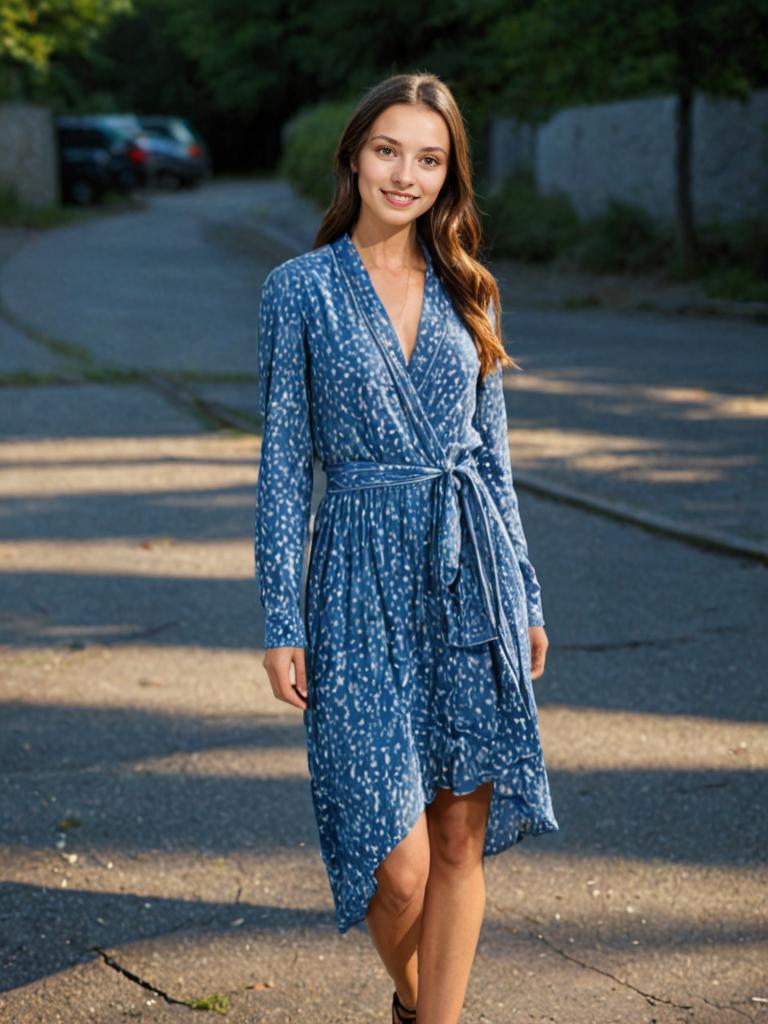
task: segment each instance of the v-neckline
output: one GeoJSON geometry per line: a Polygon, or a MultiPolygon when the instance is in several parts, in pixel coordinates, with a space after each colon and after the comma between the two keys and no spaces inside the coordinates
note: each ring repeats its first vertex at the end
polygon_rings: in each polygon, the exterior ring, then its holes
{"type": "Polygon", "coordinates": [[[346,231],[344,237],[360,278],[366,284],[369,297],[388,331],[393,345],[404,368],[410,374],[423,346],[422,337],[424,331],[429,292],[433,275],[432,260],[428,248],[417,232],[417,240],[426,261],[425,275],[416,338],[410,357],[407,359],[401,342],[388,311],[375,286],[368,270],[363,261],[360,253],[351,237],[350,231],[346,231]]]}

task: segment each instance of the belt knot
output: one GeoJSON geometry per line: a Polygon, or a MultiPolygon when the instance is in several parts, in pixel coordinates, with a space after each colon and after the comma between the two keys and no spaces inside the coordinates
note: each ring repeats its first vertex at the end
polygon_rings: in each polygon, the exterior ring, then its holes
{"type": "Polygon", "coordinates": [[[495,543],[489,508],[492,499],[481,477],[474,453],[465,449],[449,453],[438,465],[422,463],[382,463],[360,460],[323,465],[328,477],[328,494],[365,488],[398,485],[439,477],[434,493],[435,511],[432,527],[432,562],[437,584],[437,595],[442,617],[443,638],[449,646],[466,647],[497,640],[500,651],[513,677],[528,718],[533,719],[525,691],[520,681],[519,650],[506,616],[500,588],[495,543]]]}

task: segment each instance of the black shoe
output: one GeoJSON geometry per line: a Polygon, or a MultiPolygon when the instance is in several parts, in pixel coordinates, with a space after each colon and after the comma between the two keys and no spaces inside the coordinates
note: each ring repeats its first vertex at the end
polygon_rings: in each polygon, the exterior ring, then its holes
{"type": "Polygon", "coordinates": [[[395,989],[393,994],[392,1009],[393,1024],[413,1024],[416,1020],[416,1010],[407,1007],[401,1002],[395,989]]]}

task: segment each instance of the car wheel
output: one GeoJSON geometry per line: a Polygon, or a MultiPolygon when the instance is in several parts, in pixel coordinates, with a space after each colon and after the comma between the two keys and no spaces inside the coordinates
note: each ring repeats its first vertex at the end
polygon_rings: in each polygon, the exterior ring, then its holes
{"type": "Polygon", "coordinates": [[[115,183],[118,188],[123,191],[132,191],[140,186],[136,174],[130,169],[118,171],[115,179],[115,183]]]}
{"type": "Polygon", "coordinates": [[[84,206],[93,204],[97,198],[98,193],[92,182],[86,179],[77,179],[71,183],[69,190],[69,195],[71,200],[74,204],[84,206]]]}
{"type": "Polygon", "coordinates": [[[161,171],[156,175],[155,182],[158,188],[169,191],[175,191],[181,188],[183,183],[181,178],[172,172],[168,171],[161,171]]]}

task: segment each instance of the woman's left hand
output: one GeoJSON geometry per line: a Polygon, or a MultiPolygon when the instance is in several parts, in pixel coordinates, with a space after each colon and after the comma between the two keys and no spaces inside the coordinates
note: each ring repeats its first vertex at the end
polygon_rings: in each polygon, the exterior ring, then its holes
{"type": "Polygon", "coordinates": [[[545,630],[544,626],[534,626],[529,628],[529,633],[531,656],[531,676],[532,680],[539,678],[544,671],[547,649],[549,645],[548,639],[545,630]]]}

